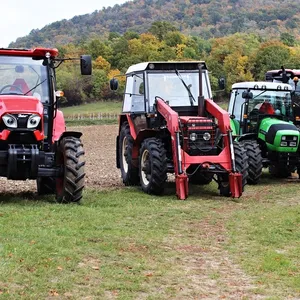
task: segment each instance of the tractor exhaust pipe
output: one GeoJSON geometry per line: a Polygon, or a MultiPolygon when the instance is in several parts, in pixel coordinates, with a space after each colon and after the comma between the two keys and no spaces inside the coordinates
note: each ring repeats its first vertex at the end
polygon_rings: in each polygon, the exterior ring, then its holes
{"type": "Polygon", "coordinates": [[[204,116],[204,102],[203,89],[202,72],[203,74],[202,68],[203,70],[203,65],[201,64],[199,64],[199,88],[198,105],[198,116],[204,116]]]}

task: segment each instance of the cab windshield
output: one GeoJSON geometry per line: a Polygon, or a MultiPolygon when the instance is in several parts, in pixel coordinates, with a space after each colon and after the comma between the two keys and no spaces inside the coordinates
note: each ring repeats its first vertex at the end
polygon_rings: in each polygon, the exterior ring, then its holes
{"type": "Polygon", "coordinates": [[[0,56],[0,95],[22,95],[33,96],[37,98],[41,101],[45,103],[49,102],[49,89],[47,77],[47,71],[46,67],[42,65],[43,60],[35,60],[30,57],[22,57],[4,56],[0,56]]]}
{"type": "MultiPolygon", "coordinates": [[[[284,117],[291,117],[292,113],[291,93],[289,91],[269,90],[265,90],[251,89],[250,91],[253,95],[253,99],[249,99],[248,114],[255,113],[268,114],[272,114],[284,117]]],[[[248,89],[232,89],[229,111],[230,113],[235,116],[235,119],[239,120],[243,119],[244,106],[245,100],[242,96],[243,92],[248,89]]]]}
{"type": "MultiPolygon", "coordinates": [[[[197,71],[193,72],[189,71],[188,72],[180,71],[176,74],[174,70],[169,72],[159,73],[148,73],[148,82],[149,92],[150,110],[151,110],[155,101],[155,97],[159,97],[163,99],[168,102],[171,107],[186,106],[198,106],[199,84],[199,72],[197,71]]],[[[209,87],[211,83],[207,82],[208,78],[207,74],[204,72],[202,81],[203,83],[203,94],[204,98],[211,98],[209,87]]]]}

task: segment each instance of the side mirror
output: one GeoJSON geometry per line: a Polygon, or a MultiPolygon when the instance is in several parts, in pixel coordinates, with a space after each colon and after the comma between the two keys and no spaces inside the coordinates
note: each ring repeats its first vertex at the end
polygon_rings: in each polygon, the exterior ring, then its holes
{"type": "Polygon", "coordinates": [[[224,90],[225,89],[226,81],[224,77],[222,77],[218,79],[218,85],[220,90],[224,90]]]}
{"type": "Polygon", "coordinates": [[[80,58],[80,62],[81,74],[84,75],[91,75],[92,73],[92,63],[91,56],[89,55],[81,55],[80,58]]]}
{"type": "Polygon", "coordinates": [[[242,94],[242,98],[247,99],[253,99],[253,93],[248,91],[244,91],[242,94]]]}
{"type": "Polygon", "coordinates": [[[115,78],[114,78],[110,80],[110,89],[114,91],[118,89],[118,80],[115,78]]]}

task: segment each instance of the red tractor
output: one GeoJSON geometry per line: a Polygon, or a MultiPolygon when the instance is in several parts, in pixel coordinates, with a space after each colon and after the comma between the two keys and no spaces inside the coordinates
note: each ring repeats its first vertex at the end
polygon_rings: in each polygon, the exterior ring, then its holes
{"type": "MultiPolygon", "coordinates": [[[[56,91],[56,81],[55,70],[65,59],[58,58],[58,50],[45,48],[25,49],[6,49],[0,48],[0,55],[0,176],[15,180],[21,180],[32,179],[37,181],[38,194],[56,194],[57,201],[62,203],[79,202],[82,197],[82,191],[84,187],[85,166],[83,146],[80,139],[81,132],[66,131],[63,113],[57,109],[57,101],[60,93],[56,91]]],[[[84,54],[81,58],[81,74],[86,75],[91,74],[91,57],[84,54]]]]}
{"type": "MultiPolygon", "coordinates": [[[[119,118],[119,133],[117,137],[116,150],[117,167],[121,169],[121,175],[125,185],[141,185],[143,191],[150,194],[162,194],[167,180],[167,173],[175,173],[176,192],[178,199],[186,199],[188,195],[188,182],[195,184],[208,184],[214,179],[218,184],[220,194],[225,196],[240,197],[242,193],[247,177],[247,158],[245,150],[237,142],[233,142],[230,126],[229,114],[212,101],[211,87],[205,62],[199,61],[195,62],[146,62],[131,66],[126,73],[126,85],[122,112],[119,118]]],[[[115,91],[118,87],[118,82],[115,78],[110,81],[110,88],[115,91]]]]}

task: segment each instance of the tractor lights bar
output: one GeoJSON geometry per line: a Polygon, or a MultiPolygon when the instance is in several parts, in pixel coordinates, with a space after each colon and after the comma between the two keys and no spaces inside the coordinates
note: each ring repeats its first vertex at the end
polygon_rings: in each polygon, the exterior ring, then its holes
{"type": "Polygon", "coordinates": [[[205,62],[199,61],[191,61],[189,62],[152,62],[147,65],[146,70],[192,70],[199,70],[200,67],[205,70],[207,69],[205,62]]]}
{"type": "Polygon", "coordinates": [[[8,114],[4,114],[6,115],[2,116],[2,119],[5,125],[9,128],[15,129],[18,128],[19,121],[23,122],[20,120],[23,119],[26,123],[25,123],[22,127],[22,124],[21,126],[23,129],[25,125],[26,124],[26,128],[30,129],[34,129],[35,128],[39,125],[41,118],[39,115],[35,114],[20,114],[16,115],[8,114]],[[28,118],[26,122],[26,119],[24,118],[28,118]]]}
{"type": "Polygon", "coordinates": [[[285,147],[296,147],[298,142],[298,137],[296,136],[282,136],[280,146],[285,147]]]}

